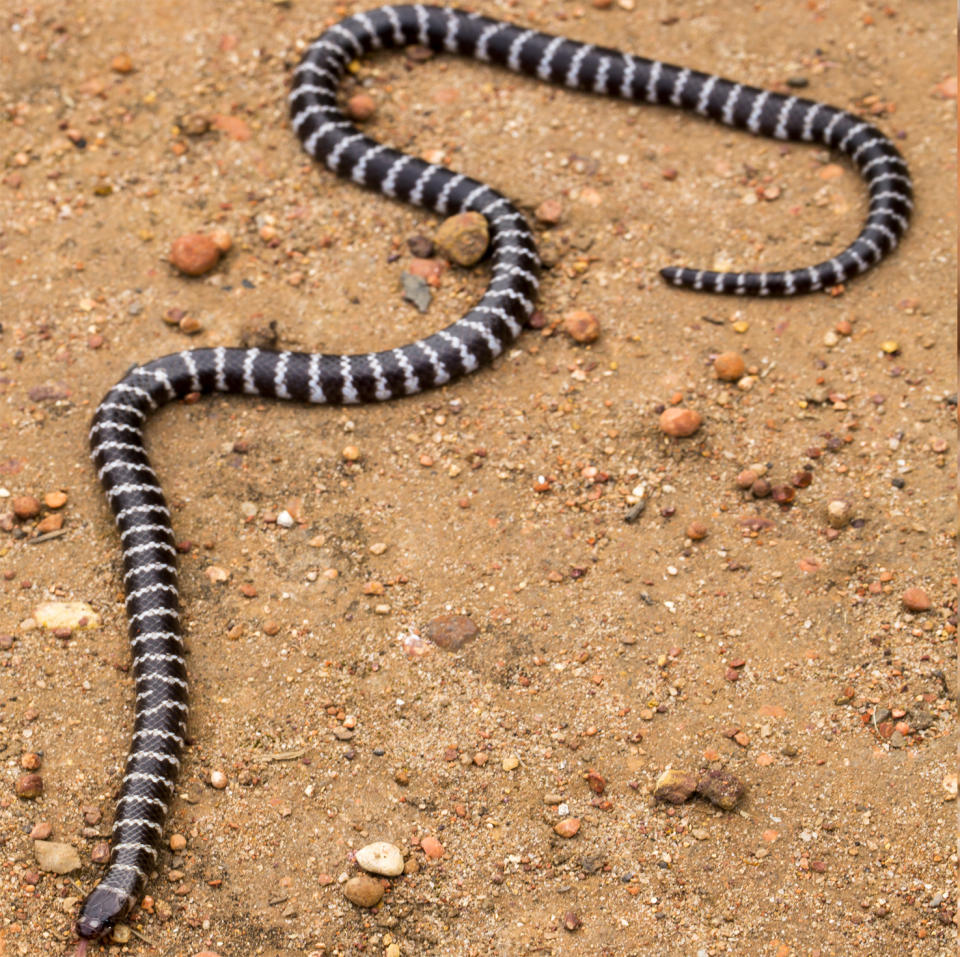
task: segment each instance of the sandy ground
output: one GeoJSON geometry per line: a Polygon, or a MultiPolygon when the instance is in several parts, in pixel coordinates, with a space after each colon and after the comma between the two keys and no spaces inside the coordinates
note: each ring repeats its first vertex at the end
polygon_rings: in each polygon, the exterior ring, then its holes
{"type": "MultiPolygon", "coordinates": [[[[561,224],[540,231],[555,260],[540,297],[547,328],[528,332],[497,366],[436,392],[376,407],[334,410],[220,397],[162,410],[149,427],[149,444],[175,514],[192,682],[191,742],[167,830],[187,846],[163,851],[128,940],[109,952],[136,955],[450,954],[935,955],[956,953],[956,817],[955,336],[955,13],[948,3],[801,1],[586,4],[480,3],[481,11],[770,87],[805,78],[803,94],[864,112],[898,140],[915,178],[918,210],[904,245],[890,260],[841,292],[788,301],[734,301],[672,291],[656,275],[661,264],[798,266],[824,258],[856,233],[866,208],[864,188],[845,161],[812,147],[784,147],[674,112],[575,95],[453,57],[415,63],[397,53],[363,62],[354,78],[377,102],[371,134],[486,180],[531,210],[548,198],[563,203],[561,224]],[[350,905],[340,889],[356,848],[389,839],[413,862],[373,912],[350,905]],[[736,811],[722,812],[699,798],[674,808],[652,800],[653,783],[667,767],[731,771],[748,789],[736,811]],[[446,613],[470,616],[480,633],[461,649],[411,657],[400,638],[446,613]],[[757,462],[776,485],[805,470],[813,477],[789,508],[738,490],[735,476],[757,462]],[[657,413],[674,402],[699,410],[705,424],[690,440],[666,439],[657,413]],[[552,328],[573,307],[595,313],[603,333],[585,348],[552,328]],[[738,385],[716,380],[712,357],[730,349],[744,355],[749,375],[738,385]],[[824,508],[838,497],[851,503],[853,523],[831,532],[824,508]],[[911,586],[929,595],[930,611],[907,612],[900,597],[911,586]],[[565,817],[581,821],[569,840],[553,829],[565,817]],[[647,509],[631,524],[623,516],[642,496],[647,509]],[[444,847],[440,860],[423,853],[428,836],[444,847]],[[694,519],[709,530],[700,542],[686,536],[694,519]]],[[[233,345],[275,321],[279,346],[338,352],[397,345],[452,321],[484,285],[484,270],[448,270],[423,316],[400,297],[409,236],[433,233],[437,220],[343,182],[308,162],[287,125],[284,94],[302,45],[349,7],[317,2],[5,3],[3,8],[0,217],[2,513],[17,496],[66,492],[61,535],[34,544],[41,515],[0,531],[0,955],[66,954],[77,900],[97,881],[133,717],[117,537],[85,450],[94,405],[131,363],[190,346],[233,345]],[[223,228],[235,246],[213,274],[187,281],[166,262],[174,237],[223,228]],[[41,601],[89,601],[104,624],[61,637],[35,626],[41,601]],[[39,870],[30,835],[38,823],[78,850],[83,867],[63,877],[39,870]],[[46,789],[35,801],[14,795],[33,753],[46,789]],[[203,330],[191,338],[162,320],[171,309],[196,317],[203,330]]]]}

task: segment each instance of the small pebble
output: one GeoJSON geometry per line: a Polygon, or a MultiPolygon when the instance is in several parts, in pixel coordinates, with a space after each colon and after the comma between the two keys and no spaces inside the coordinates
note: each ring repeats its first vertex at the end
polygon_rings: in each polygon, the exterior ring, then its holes
{"type": "Polygon", "coordinates": [[[713,770],[709,770],[702,775],[696,787],[697,793],[707,798],[710,802],[724,810],[732,810],[741,798],[745,792],[745,787],[738,777],[729,772],[713,770]]]}
{"type": "Polygon", "coordinates": [[[360,92],[350,97],[347,102],[347,115],[356,122],[363,122],[370,119],[376,111],[376,104],[372,97],[366,93],[360,92]]]}
{"type": "Polygon", "coordinates": [[[133,65],[131,57],[125,53],[121,53],[114,56],[111,61],[111,68],[114,72],[122,74],[129,74],[133,69],[133,65]]]}
{"type": "Polygon", "coordinates": [[[922,588],[916,587],[910,587],[904,591],[901,597],[901,601],[906,609],[913,612],[924,612],[929,610],[932,606],[931,600],[927,594],[922,588]]]}
{"type": "Polygon", "coordinates": [[[193,137],[201,136],[209,131],[210,127],[210,122],[209,118],[201,114],[190,114],[180,121],[180,127],[186,135],[193,137]]]}
{"type": "Polygon", "coordinates": [[[104,841],[100,841],[95,844],[91,851],[90,858],[92,863],[99,864],[104,864],[108,862],[110,857],[110,847],[108,843],[104,841]]]}
{"type": "Polygon", "coordinates": [[[451,261],[463,266],[472,266],[480,260],[486,251],[489,240],[489,228],[485,217],[478,212],[470,211],[449,218],[440,225],[435,236],[435,243],[441,254],[451,261]]]}
{"type": "Polygon", "coordinates": [[[563,323],[563,331],[576,342],[583,344],[592,343],[598,339],[600,332],[599,324],[595,315],[587,311],[581,310],[574,310],[565,315],[563,323]]]}
{"type": "Polygon", "coordinates": [[[25,800],[30,800],[38,797],[42,794],[44,789],[43,780],[39,773],[26,773],[18,777],[15,784],[15,792],[18,797],[25,800]]]}
{"type": "Polygon", "coordinates": [[[129,926],[123,923],[117,923],[112,929],[110,936],[111,942],[119,944],[125,944],[129,942],[131,938],[131,931],[129,926]]]}
{"type": "Polygon", "coordinates": [[[63,507],[67,501],[67,495],[61,491],[48,492],[44,497],[44,504],[51,509],[58,509],[63,507]]]}
{"type": "Polygon", "coordinates": [[[46,821],[42,821],[35,824],[29,833],[29,837],[34,840],[46,840],[52,835],[52,825],[46,821]]]}
{"type": "Polygon", "coordinates": [[[738,487],[744,490],[750,489],[758,479],[759,477],[755,471],[751,469],[747,469],[740,472],[735,480],[738,487]]]}
{"type": "Polygon", "coordinates": [[[388,842],[381,841],[365,846],[356,852],[356,863],[364,870],[370,873],[391,877],[400,875],[403,871],[404,865],[403,855],[398,847],[388,842]]]}
{"type": "Polygon", "coordinates": [[[436,837],[428,836],[421,840],[421,847],[428,859],[439,859],[445,854],[445,848],[436,837]]]}
{"type": "Polygon", "coordinates": [[[782,505],[788,505],[793,502],[796,493],[794,488],[790,485],[776,485],[771,488],[770,493],[774,501],[782,505]]]}
{"type": "Polygon", "coordinates": [[[179,852],[185,849],[187,844],[185,836],[179,833],[173,833],[169,839],[169,846],[172,851],[179,852]]]}
{"type": "Polygon", "coordinates": [[[214,229],[209,235],[221,253],[227,253],[232,247],[233,242],[231,236],[226,230],[220,229],[214,229]]]}
{"type": "Polygon", "coordinates": [[[359,448],[353,445],[349,445],[344,447],[341,454],[344,460],[351,462],[354,462],[360,459],[361,455],[359,448]]]}
{"type": "Polygon", "coordinates": [[[52,873],[61,874],[70,873],[81,868],[81,860],[75,848],[69,843],[37,840],[34,844],[34,854],[41,870],[52,873]]]}
{"type": "Polygon", "coordinates": [[[699,413],[694,410],[680,407],[673,407],[665,410],[661,413],[659,420],[659,426],[662,432],[672,437],[688,437],[697,432],[703,420],[699,413]]]}
{"type": "Polygon", "coordinates": [[[421,276],[405,270],[401,275],[401,284],[403,292],[403,299],[411,303],[422,313],[427,313],[432,299],[432,293],[428,281],[421,276]]]}
{"type": "Polygon", "coordinates": [[[653,795],[656,800],[678,805],[687,801],[697,788],[698,779],[695,773],[678,769],[668,769],[659,776],[655,785],[653,795]]]}
{"type": "Polygon", "coordinates": [[[600,773],[591,768],[585,773],[585,779],[590,789],[597,795],[602,795],[606,787],[606,781],[600,773]]]}
{"type": "Polygon", "coordinates": [[[11,501],[11,506],[15,516],[20,519],[29,519],[35,517],[40,512],[40,503],[35,497],[27,495],[28,496],[14,496],[11,501]]]}
{"type": "Polygon", "coordinates": [[[380,881],[368,876],[357,876],[347,880],[343,887],[344,896],[352,903],[359,907],[366,908],[371,908],[380,902],[384,894],[384,887],[380,881]]]}
{"type": "Polygon", "coordinates": [[[211,236],[200,234],[188,234],[175,239],[170,250],[170,262],[183,273],[190,276],[199,276],[208,272],[216,266],[221,256],[221,249],[211,236]]]}
{"type": "Polygon", "coordinates": [[[575,836],[579,831],[581,824],[580,818],[570,817],[560,821],[554,826],[555,832],[564,839],[569,839],[575,836]]]}
{"type": "Polygon", "coordinates": [[[837,499],[831,501],[827,504],[826,511],[827,522],[832,528],[839,529],[844,527],[849,523],[852,513],[852,506],[848,501],[837,499]]]}
{"type": "Polygon", "coordinates": [[[40,535],[59,530],[63,526],[64,520],[64,514],[56,513],[48,515],[37,524],[35,528],[35,534],[40,535]]]}
{"type": "Polygon", "coordinates": [[[570,932],[574,932],[582,926],[582,922],[578,915],[573,911],[567,911],[564,916],[563,921],[563,925],[566,930],[570,932]]]}
{"type": "Polygon", "coordinates": [[[469,617],[462,615],[441,615],[429,621],[424,628],[422,636],[439,647],[448,651],[456,651],[475,638],[479,633],[478,627],[469,617]]]}
{"type": "Polygon", "coordinates": [[[744,360],[740,354],[735,352],[724,352],[717,356],[714,361],[714,371],[718,379],[725,381],[735,381],[740,379],[744,374],[746,369],[744,360]]]}
{"type": "Polygon", "coordinates": [[[213,770],[210,775],[210,783],[213,788],[223,790],[227,785],[227,777],[221,770],[213,770]]]}
{"type": "Polygon", "coordinates": [[[432,239],[424,235],[418,234],[407,239],[407,244],[411,253],[415,258],[422,259],[429,259],[434,255],[435,249],[432,239]]]}
{"type": "Polygon", "coordinates": [[[702,521],[694,520],[688,526],[686,530],[687,537],[694,541],[702,541],[708,534],[708,527],[702,521]]]}
{"type": "Polygon", "coordinates": [[[536,209],[534,215],[539,222],[546,225],[557,225],[561,220],[563,212],[563,207],[561,201],[554,199],[549,199],[542,202],[536,209]]]}

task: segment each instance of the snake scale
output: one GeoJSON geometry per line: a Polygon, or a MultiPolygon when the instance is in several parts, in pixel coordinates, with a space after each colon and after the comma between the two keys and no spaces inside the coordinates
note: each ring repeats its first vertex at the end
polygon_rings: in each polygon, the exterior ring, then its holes
{"type": "Polygon", "coordinates": [[[389,400],[441,385],[491,362],[516,338],[535,307],[539,264],[534,237],[522,214],[508,199],[483,183],[378,143],[356,130],[337,106],[338,88],[351,62],[373,51],[412,44],[471,57],[577,90],[684,109],[774,139],[816,142],[848,155],[870,191],[868,213],[859,235],[833,258],[809,267],[775,272],[722,272],[676,267],[661,270],[666,282],[698,290],[763,296],[801,294],[843,283],[873,266],[894,249],[906,229],[912,206],[912,188],[905,162],[889,139],[871,124],[839,108],[732,82],[720,77],[558,37],[454,9],[421,5],[385,6],[355,14],[330,27],[308,49],[294,75],[290,104],[293,127],[307,152],[339,175],[444,216],[475,210],[489,223],[491,279],[480,301],[448,328],[401,347],[367,354],[335,355],[233,348],[198,348],[172,354],[135,366],[109,391],[96,411],[90,433],[91,454],[116,519],[122,546],[127,613],[136,687],[135,728],[116,809],[111,857],[105,875],[84,901],[75,927],[82,944],[106,936],[137,900],[155,863],[186,736],[187,675],[181,634],[174,536],[164,495],[144,448],[143,431],[149,414],[167,402],[197,393],[226,392],[333,405],[389,400]]]}

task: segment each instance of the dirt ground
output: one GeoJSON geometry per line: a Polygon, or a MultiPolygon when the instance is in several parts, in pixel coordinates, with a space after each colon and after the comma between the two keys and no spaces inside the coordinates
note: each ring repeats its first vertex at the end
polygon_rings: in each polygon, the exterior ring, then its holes
{"type": "MultiPolygon", "coordinates": [[[[865,215],[865,188],[845,160],[810,146],[783,146],[673,111],[576,95],[470,61],[387,54],[362,62],[348,87],[374,97],[370,135],[488,181],[531,212],[546,199],[563,204],[560,224],[537,229],[551,260],[540,298],[545,323],[492,367],[436,392],[373,407],[332,410],[222,396],[164,409],[149,426],[148,442],[175,516],[192,687],[191,738],[156,871],[115,955],[332,955],[936,955],[956,953],[956,37],[951,3],[855,0],[584,4],[514,0],[477,9],[548,30],[827,101],[868,115],[899,142],[915,179],[917,214],[897,254],[846,289],[787,301],[735,301],[666,288],[658,266],[785,267],[820,261],[854,236],[865,215]],[[410,863],[375,910],[358,909],[342,895],[354,851],[378,838],[396,843],[410,863]],[[728,770],[747,787],[736,810],[654,801],[654,782],[668,768],[728,770]],[[468,615],[480,632],[456,652],[414,638],[440,615],[468,615]],[[738,489],[737,474],[756,463],[773,486],[811,475],[789,506],[738,489]],[[665,437],[658,413],[673,403],[697,409],[704,425],[688,440],[665,437]],[[579,346],[555,327],[572,308],[596,315],[601,338],[579,346]],[[748,370],[739,384],[718,381],[712,359],[726,350],[742,354],[748,370]],[[850,524],[832,530],[825,509],[836,499],[850,503],[850,524]],[[908,588],[923,589],[932,607],[911,613],[900,600],[908,588]],[[569,839],[553,828],[571,817],[581,824],[569,839]]],[[[434,231],[438,219],[363,190],[311,164],[287,125],[285,97],[298,53],[329,22],[358,8],[319,2],[9,2],[3,8],[0,180],[0,487],[0,758],[0,956],[71,953],[76,903],[98,880],[133,717],[117,534],[85,449],[93,407],[131,363],[192,346],[232,345],[276,327],[278,347],[354,352],[401,344],[451,322],[484,287],[485,269],[446,271],[425,315],[401,298],[408,238],[434,231]],[[214,273],[188,281],[166,259],[177,235],[219,228],[234,244],[214,273]],[[103,625],[56,634],[37,625],[43,601],[88,601],[103,625]],[[31,836],[45,831],[78,849],[82,868],[61,876],[39,870],[31,836]],[[13,498],[66,492],[64,506],[12,522],[13,498]],[[38,760],[43,796],[19,799],[15,782],[38,760]],[[191,337],[163,320],[184,313],[202,328],[191,337]],[[38,541],[37,524],[57,514],[63,527],[38,541]]]]}

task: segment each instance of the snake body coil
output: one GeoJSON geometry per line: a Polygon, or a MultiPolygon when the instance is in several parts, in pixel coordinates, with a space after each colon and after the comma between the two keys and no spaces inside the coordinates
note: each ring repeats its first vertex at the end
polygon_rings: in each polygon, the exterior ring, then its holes
{"type": "Polygon", "coordinates": [[[847,154],[866,182],[870,198],[866,223],[850,245],[831,259],[809,267],[778,272],[717,272],[676,267],[661,270],[666,281],[695,289],[738,294],[793,295],[840,284],[874,265],[894,248],[907,226],[913,192],[905,163],[892,143],[871,124],[832,106],[738,84],[719,77],[557,37],[444,7],[386,6],[353,15],[329,29],[311,45],[295,73],[290,102],[293,126],[306,151],[343,177],[443,215],[476,210],[489,221],[492,280],[479,302],[448,328],[400,348],[359,355],[326,355],[230,348],[200,348],[176,353],[133,367],[98,406],[90,432],[91,454],[120,530],[136,691],[135,728],[116,811],[111,859],[105,876],[84,901],[76,927],[82,939],[103,938],[135,903],[153,867],[184,744],[187,714],[187,677],[180,623],[174,537],[164,496],[144,447],[143,430],[149,413],[168,402],[195,393],[227,392],[334,405],[388,400],[438,386],[491,362],[513,341],[532,312],[538,285],[539,262],[531,229],[510,200],[476,180],[377,143],[354,128],[337,107],[337,90],[350,62],[374,50],[411,44],[469,56],[578,90],[686,109],[738,128],[778,139],[817,142],[847,154]]]}

